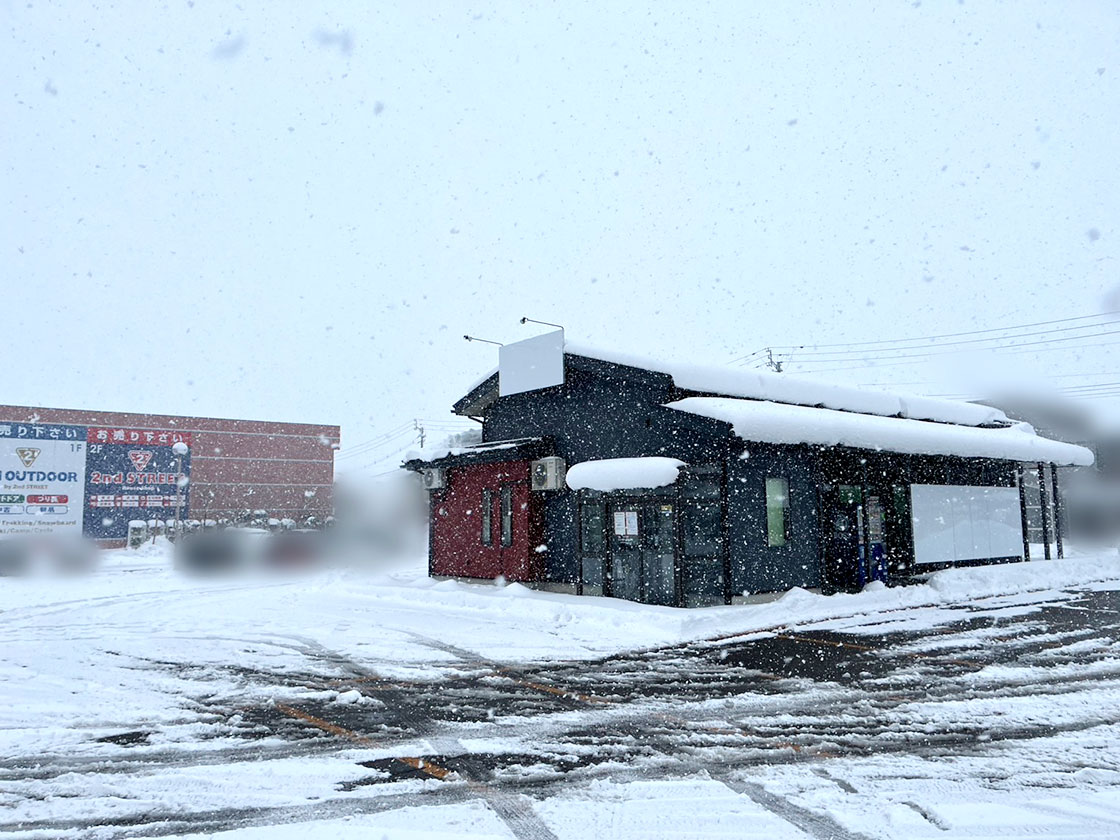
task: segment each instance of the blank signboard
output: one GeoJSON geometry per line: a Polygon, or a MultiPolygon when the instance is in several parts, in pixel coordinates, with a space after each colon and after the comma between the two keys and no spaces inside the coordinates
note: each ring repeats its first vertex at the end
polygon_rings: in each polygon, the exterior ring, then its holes
{"type": "Polygon", "coordinates": [[[1023,557],[1023,540],[1018,489],[1013,487],[992,487],[945,485],[912,485],[911,492],[915,561],[919,564],[952,563],[963,561],[1018,557],[1023,557]]]}
{"type": "Polygon", "coordinates": [[[504,345],[499,350],[499,391],[502,396],[540,389],[562,384],[564,380],[563,353],[564,347],[564,334],[562,329],[518,342],[504,345]]]}

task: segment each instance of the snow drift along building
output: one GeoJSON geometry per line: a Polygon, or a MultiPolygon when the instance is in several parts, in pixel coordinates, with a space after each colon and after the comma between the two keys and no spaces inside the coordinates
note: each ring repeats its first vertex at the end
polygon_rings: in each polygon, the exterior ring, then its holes
{"type": "Polygon", "coordinates": [[[114,541],[125,539],[129,520],[174,519],[176,504],[181,504],[181,518],[235,521],[260,510],[269,517],[305,520],[312,515],[320,519],[332,513],[334,454],[339,442],[339,427],[333,426],[0,405],[0,535],[45,533],[114,541]]]}
{"type": "Polygon", "coordinates": [[[430,574],[533,582],[658,604],[689,606],[729,603],[745,594],[781,591],[796,586],[836,591],[955,565],[1028,559],[1029,547],[1024,539],[1021,462],[1073,465],[1092,463],[1088,449],[1043,438],[986,406],[826,385],[775,374],[682,366],[571,345],[556,333],[501,347],[500,366],[453,406],[455,412],[482,422],[482,444],[413,458],[405,466],[422,473],[430,494],[430,574]]]}

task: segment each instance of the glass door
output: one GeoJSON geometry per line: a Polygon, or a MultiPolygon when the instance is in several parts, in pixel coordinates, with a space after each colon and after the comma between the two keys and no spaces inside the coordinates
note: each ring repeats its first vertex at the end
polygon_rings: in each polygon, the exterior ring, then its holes
{"type": "Polygon", "coordinates": [[[652,604],[676,605],[674,505],[655,502],[620,502],[612,505],[608,522],[611,544],[612,594],[616,597],[652,604]]]}

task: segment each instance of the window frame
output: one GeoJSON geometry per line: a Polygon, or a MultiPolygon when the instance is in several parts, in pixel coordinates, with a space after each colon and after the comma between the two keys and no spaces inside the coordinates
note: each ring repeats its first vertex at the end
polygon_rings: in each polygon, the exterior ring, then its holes
{"type": "Polygon", "coordinates": [[[792,540],[791,515],[791,492],[789,479],[785,476],[766,476],[764,486],[764,494],[767,548],[786,548],[792,540]],[[781,542],[775,541],[775,530],[772,518],[774,511],[781,514],[781,542]],[[784,492],[772,491],[772,482],[781,482],[784,486],[784,492]]]}
{"type": "Polygon", "coordinates": [[[489,547],[493,547],[493,490],[490,488],[484,488],[481,492],[481,503],[480,507],[481,513],[480,533],[481,545],[489,547]]]}
{"type": "Polygon", "coordinates": [[[513,545],[513,484],[503,484],[500,489],[499,499],[500,515],[500,544],[504,549],[513,545]]]}

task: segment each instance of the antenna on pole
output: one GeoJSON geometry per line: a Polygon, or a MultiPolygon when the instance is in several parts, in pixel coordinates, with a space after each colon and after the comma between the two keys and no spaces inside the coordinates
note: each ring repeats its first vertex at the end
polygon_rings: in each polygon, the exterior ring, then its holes
{"type": "Polygon", "coordinates": [[[487,343],[499,346],[504,346],[504,344],[500,342],[485,339],[477,337],[473,337],[469,335],[464,335],[463,337],[466,341],[471,342],[476,341],[480,342],[487,343]]]}
{"type": "Polygon", "coordinates": [[[525,317],[520,318],[520,324],[533,323],[555,327],[562,330],[565,329],[562,325],[542,321],[525,317]]]}

